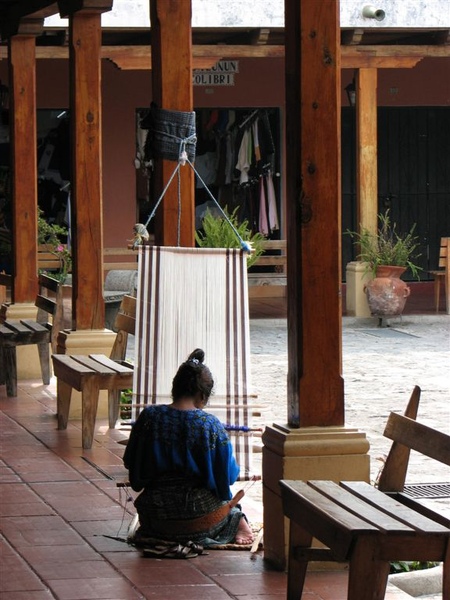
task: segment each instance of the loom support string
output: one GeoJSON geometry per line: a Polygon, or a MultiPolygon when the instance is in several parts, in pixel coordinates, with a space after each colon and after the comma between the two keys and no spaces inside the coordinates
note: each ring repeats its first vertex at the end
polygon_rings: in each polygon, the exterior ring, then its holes
{"type": "Polygon", "coordinates": [[[181,138],[165,132],[159,132],[162,134],[172,138],[178,140],[180,144],[179,151],[179,156],[177,164],[174,170],[144,225],[146,228],[154,216],[159,205],[163,199],[176,174],[178,174],[178,238],[177,236],[178,246],[180,243],[181,221],[181,189],[180,166],[184,166],[187,163],[204,187],[207,193],[218,208],[220,212],[233,231],[241,246],[244,251],[251,253],[252,249],[250,243],[243,239],[236,228],[233,224],[196,169],[194,165],[187,156],[186,148],[186,144],[196,139],[195,134],[186,138],[181,138]]]}

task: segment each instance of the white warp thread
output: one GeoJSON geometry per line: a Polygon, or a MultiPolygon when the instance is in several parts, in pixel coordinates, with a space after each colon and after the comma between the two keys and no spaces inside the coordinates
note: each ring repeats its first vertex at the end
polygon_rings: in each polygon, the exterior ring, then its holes
{"type": "MultiPolygon", "coordinates": [[[[139,253],[134,382],[133,389],[133,420],[146,404],[171,402],[172,379],[179,366],[196,347],[205,350],[205,362],[211,370],[215,383],[214,392],[206,408],[227,425],[251,427],[250,343],[246,254],[240,249],[176,248],[170,247],[140,246],[139,253]]],[[[229,432],[241,470],[241,479],[251,479],[251,433],[229,432]]]]}

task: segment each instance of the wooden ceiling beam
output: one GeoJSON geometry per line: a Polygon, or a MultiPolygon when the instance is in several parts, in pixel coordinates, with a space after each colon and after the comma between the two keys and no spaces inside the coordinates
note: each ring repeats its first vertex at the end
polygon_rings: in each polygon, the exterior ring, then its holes
{"type": "MultiPolygon", "coordinates": [[[[402,46],[350,46],[341,46],[341,68],[410,68],[416,65],[422,58],[441,57],[450,57],[450,45],[402,46]]],[[[284,58],[284,46],[280,45],[197,45],[193,46],[193,54],[195,69],[209,68],[220,59],[267,58],[284,58]]],[[[151,48],[147,46],[103,46],[101,50],[102,58],[109,59],[124,69],[151,69],[151,48]]],[[[65,46],[36,46],[36,59],[68,59],[68,48],[65,46]]],[[[0,46],[0,58],[7,58],[7,50],[6,46],[0,46]]]]}

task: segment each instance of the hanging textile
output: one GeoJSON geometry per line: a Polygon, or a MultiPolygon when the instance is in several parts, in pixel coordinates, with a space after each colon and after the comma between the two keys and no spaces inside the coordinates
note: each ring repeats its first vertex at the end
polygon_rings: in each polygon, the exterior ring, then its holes
{"type": "Polygon", "coordinates": [[[250,479],[252,475],[251,461],[252,455],[251,432],[246,431],[251,425],[250,352],[246,253],[238,249],[221,249],[139,246],[139,253],[134,382],[133,389],[134,419],[146,404],[170,402],[172,380],[179,366],[194,348],[202,348],[205,352],[205,361],[214,376],[215,388],[206,408],[218,417],[229,429],[237,460],[241,468],[241,479],[250,479]]]}

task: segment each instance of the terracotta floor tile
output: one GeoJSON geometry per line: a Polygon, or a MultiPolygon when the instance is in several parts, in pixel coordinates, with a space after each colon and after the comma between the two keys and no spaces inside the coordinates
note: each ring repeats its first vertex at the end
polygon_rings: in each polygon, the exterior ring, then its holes
{"type": "Polygon", "coordinates": [[[29,503],[16,503],[12,502],[8,503],[0,503],[0,517],[13,516],[25,516],[48,515],[55,514],[53,510],[39,499],[38,501],[29,503]]]}
{"type": "MultiPolygon", "coordinates": [[[[144,587],[140,589],[146,599],[163,600],[230,600],[230,596],[223,590],[211,584],[201,585],[193,585],[189,584],[183,585],[172,585],[171,583],[161,586],[153,586],[149,588],[144,587]]],[[[247,595],[244,600],[248,600],[247,595]]]]}
{"type": "Polygon", "coordinates": [[[48,546],[32,546],[34,547],[24,546],[21,549],[21,554],[26,561],[38,568],[36,565],[43,563],[53,564],[59,561],[70,563],[72,561],[101,561],[102,557],[97,553],[87,544],[84,541],[82,544],[72,545],[48,546]]]}
{"type": "Polygon", "coordinates": [[[110,578],[115,579],[121,575],[106,561],[102,560],[99,556],[99,560],[63,560],[61,556],[61,560],[36,564],[36,570],[38,574],[44,581],[57,580],[78,579],[82,580],[89,579],[95,579],[99,578],[104,579],[110,578]]]}
{"type": "Polygon", "coordinates": [[[5,600],[54,600],[54,595],[48,590],[44,590],[40,591],[8,591],[7,599],[5,595],[5,600]]]}
{"type": "MultiPolygon", "coordinates": [[[[0,483],[6,484],[7,483],[18,483],[21,481],[19,476],[9,467],[4,466],[0,466],[0,483]]],[[[0,492],[0,496],[1,498],[1,494],[0,492]]]]}
{"type": "Polygon", "coordinates": [[[60,580],[51,580],[47,583],[51,589],[59,600],[89,600],[93,599],[98,600],[137,600],[143,597],[137,590],[134,590],[131,584],[119,577],[104,579],[103,578],[89,579],[79,578],[60,580]]]}
{"type": "Polygon", "coordinates": [[[213,583],[210,578],[200,572],[193,563],[200,557],[189,560],[142,558],[131,567],[124,568],[121,566],[120,571],[134,584],[139,587],[146,586],[144,587],[160,586],[165,584],[176,585],[183,585],[189,582],[189,585],[209,585],[213,583]]]}
{"type": "Polygon", "coordinates": [[[20,548],[24,546],[58,546],[84,544],[83,538],[79,535],[64,521],[57,515],[50,516],[30,516],[6,517],[1,520],[2,532],[5,537],[14,548],[20,548]]]}
{"type": "Polygon", "coordinates": [[[252,577],[247,574],[212,575],[212,579],[219,584],[219,586],[233,595],[241,595],[244,589],[247,594],[260,595],[264,593],[270,593],[281,594],[286,591],[286,577],[284,573],[280,572],[264,572],[252,577]]]}
{"type": "Polygon", "coordinates": [[[0,564],[0,591],[2,596],[8,592],[15,591],[29,592],[34,591],[42,591],[47,588],[43,583],[22,558],[18,555],[6,544],[3,541],[0,545],[1,566],[0,564]]]}
{"type": "Polygon", "coordinates": [[[264,562],[262,553],[258,553],[253,555],[246,551],[229,553],[229,552],[217,550],[208,550],[208,555],[201,557],[201,561],[197,563],[201,571],[210,576],[215,575],[244,574],[250,574],[250,576],[270,570],[270,567],[264,562]]]}

